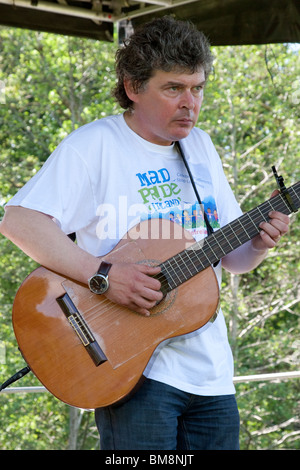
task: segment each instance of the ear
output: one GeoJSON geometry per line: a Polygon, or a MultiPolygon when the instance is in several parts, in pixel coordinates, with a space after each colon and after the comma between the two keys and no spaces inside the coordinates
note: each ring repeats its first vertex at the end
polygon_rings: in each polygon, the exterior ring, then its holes
{"type": "Polygon", "coordinates": [[[132,80],[128,78],[125,78],[123,84],[124,82],[124,87],[127,95],[130,100],[135,103],[137,100],[138,93],[135,89],[133,85],[132,80]]]}

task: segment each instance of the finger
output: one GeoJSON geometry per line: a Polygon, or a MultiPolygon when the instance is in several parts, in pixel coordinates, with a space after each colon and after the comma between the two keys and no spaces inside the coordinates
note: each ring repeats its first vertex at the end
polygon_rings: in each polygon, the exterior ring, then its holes
{"type": "Polygon", "coordinates": [[[161,300],[163,296],[162,292],[158,290],[155,290],[144,287],[144,288],[141,293],[141,297],[146,300],[155,303],[161,300]]]}
{"type": "Polygon", "coordinates": [[[274,197],[280,193],[281,192],[277,189],[276,189],[272,192],[271,197],[271,198],[274,197]]]}
{"type": "Polygon", "coordinates": [[[144,274],[152,275],[157,273],[160,272],[161,269],[160,266],[152,266],[145,264],[136,264],[135,266],[142,272],[146,273],[144,274]]]}
{"type": "Polygon", "coordinates": [[[133,311],[143,316],[148,317],[152,314],[151,313],[150,310],[144,308],[140,308],[136,306],[137,307],[132,308],[133,311]]]}
{"type": "Polygon", "coordinates": [[[141,265],[139,270],[142,275],[145,275],[140,278],[140,282],[146,287],[154,290],[159,291],[161,287],[161,285],[160,281],[156,278],[152,277],[160,273],[161,269],[158,265],[158,267],[153,267],[142,265],[141,265]]]}
{"type": "Polygon", "coordinates": [[[277,239],[281,236],[281,232],[280,229],[270,223],[264,223],[260,224],[261,232],[260,231],[261,235],[264,235],[268,236],[273,239],[277,239]]]}
{"type": "Polygon", "coordinates": [[[150,309],[156,305],[157,303],[161,301],[163,297],[163,293],[159,290],[154,290],[150,288],[143,286],[138,286],[135,291],[131,293],[131,297],[130,299],[134,304],[140,308],[143,308],[150,309]]]}
{"type": "Polygon", "coordinates": [[[150,301],[146,299],[142,298],[138,298],[136,301],[127,306],[132,310],[140,314],[145,316],[149,316],[151,313],[151,309],[156,306],[157,302],[158,301],[150,301]]]}
{"type": "Polygon", "coordinates": [[[266,248],[270,249],[275,247],[280,237],[280,236],[271,237],[267,231],[263,230],[260,231],[260,236],[263,241],[266,248]]]}
{"type": "Polygon", "coordinates": [[[273,248],[277,244],[280,239],[282,235],[284,235],[287,231],[286,225],[282,224],[275,223],[275,225],[266,223],[264,223],[261,228],[260,235],[262,239],[267,247],[268,248],[273,248]]]}
{"type": "Polygon", "coordinates": [[[273,211],[269,213],[270,220],[267,222],[263,222],[258,226],[261,228],[272,237],[277,237],[282,235],[288,232],[290,220],[288,216],[282,213],[274,211],[273,211]]]}
{"type": "Polygon", "coordinates": [[[270,224],[264,224],[264,225],[262,228],[265,233],[271,238],[274,240],[274,239],[278,239],[282,236],[283,232],[281,232],[279,225],[280,224],[274,224],[276,225],[270,224]]]}
{"type": "Polygon", "coordinates": [[[273,211],[272,210],[269,214],[270,219],[270,223],[275,227],[283,234],[288,232],[290,222],[290,218],[285,214],[279,212],[273,211]]]}

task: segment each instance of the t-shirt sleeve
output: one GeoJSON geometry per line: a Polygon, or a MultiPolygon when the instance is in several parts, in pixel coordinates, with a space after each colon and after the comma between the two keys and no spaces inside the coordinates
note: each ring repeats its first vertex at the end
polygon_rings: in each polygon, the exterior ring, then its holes
{"type": "Polygon", "coordinates": [[[20,206],[42,212],[53,217],[65,233],[70,233],[75,232],[83,227],[88,225],[91,219],[95,216],[96,212],[93,192],[88,170],[85,162],[73,147],[63,141],[51,155],[37,174],[27,183],[18,192],[8,203],[7,206],[20,206]]]}

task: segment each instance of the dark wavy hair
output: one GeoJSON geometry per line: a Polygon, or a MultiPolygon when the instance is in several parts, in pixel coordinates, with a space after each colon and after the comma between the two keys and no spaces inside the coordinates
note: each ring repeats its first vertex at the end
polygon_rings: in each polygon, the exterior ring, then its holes
{"type": "Polygon", "coordinates": [[[211,70],[213,59],[210,49],[210,45],[205,35],[201,32],[190,22],[176,20],[168,15],[150,22],[137,29],[130,38],[125,41],[123,46],[119,48],[116,54],[116,64],[117,84],[113,92],[113,95],[122,108],[127,109],[132,108],[133,104],[127,95],[124,86],[124,79],[130,79],[136,92],[144,88],[149,80],[157,70],[193,73],[197,71],[202,67],[207,78],[211,70]]]}

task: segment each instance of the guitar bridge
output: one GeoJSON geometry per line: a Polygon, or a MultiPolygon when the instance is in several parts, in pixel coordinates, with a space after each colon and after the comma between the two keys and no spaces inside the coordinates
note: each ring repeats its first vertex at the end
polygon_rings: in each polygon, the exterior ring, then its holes
{"type": "Polygon", "coordinates": [[[94,337],[87,324],[82,316],[67,293],[66,292],[63,296],[56,299],[58,303],[70,324],[82,343],[88,353],[96,366],[100,365],[107,360],[105,355],[97,342],[94,337]]]}

